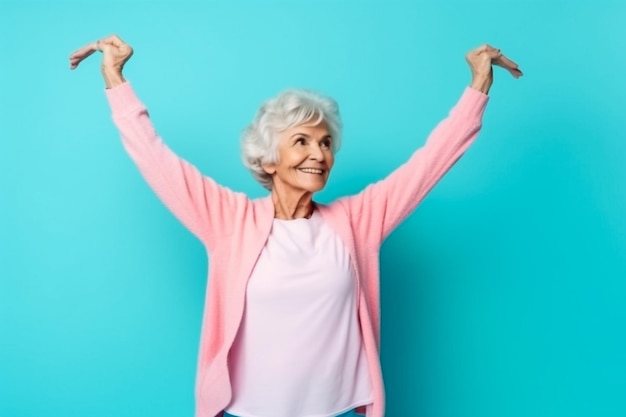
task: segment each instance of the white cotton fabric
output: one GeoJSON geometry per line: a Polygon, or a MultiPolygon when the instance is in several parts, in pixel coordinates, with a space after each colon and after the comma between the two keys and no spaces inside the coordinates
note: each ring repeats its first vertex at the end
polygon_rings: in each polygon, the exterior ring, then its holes
{"type": "Polygon", "coordinates": [[[272,230],[248,282],[244,315],[237,337],[229,354],[229,365],[233,395],[226,412],[242,417],[331,417],[372,402],[371,383],[357,316],[356,285],[349,253],[339,238],[315,210],[311,219],[274,220],[272,230]]]}

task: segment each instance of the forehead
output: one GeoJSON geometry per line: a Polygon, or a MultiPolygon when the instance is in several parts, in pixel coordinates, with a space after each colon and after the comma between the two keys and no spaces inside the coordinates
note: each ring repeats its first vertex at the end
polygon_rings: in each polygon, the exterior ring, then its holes
{"type": "Polygon", "coordinates": [[[328,125],[325,120],[322,120],[318,123],[316,119],[315,121],[307,122],[290,127],[285,130],[281,136],[292,136],[298,134],[306,134],[312,136],[328,136],[329,132],[328,125]]]}

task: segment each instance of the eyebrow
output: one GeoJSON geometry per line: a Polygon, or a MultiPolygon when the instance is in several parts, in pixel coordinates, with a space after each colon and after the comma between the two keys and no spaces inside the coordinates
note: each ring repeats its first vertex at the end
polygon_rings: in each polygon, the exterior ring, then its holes
{"type": "MultiPolygon", "coordinates": [[[[297,137],[304,137],[308,139],[312,138],[311,137],[309,134],[303,133],[296,133],[292,135],[290,139],[293,139],[297,137]]],[[[321,138],[321,140],[330,139],[332,140],[332,136],[329,134],[327,134],[321,138]]]]}

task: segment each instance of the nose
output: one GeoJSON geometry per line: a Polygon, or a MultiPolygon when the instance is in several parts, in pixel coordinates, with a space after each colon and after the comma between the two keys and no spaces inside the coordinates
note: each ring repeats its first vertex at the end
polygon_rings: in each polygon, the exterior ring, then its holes
{"type": "Polygon", "coordinates": [[[323,162],[325,159],[325,155],[319,144],[316,143],[311,146],[311,149],[310,158],[320,162],[323,162]]]}

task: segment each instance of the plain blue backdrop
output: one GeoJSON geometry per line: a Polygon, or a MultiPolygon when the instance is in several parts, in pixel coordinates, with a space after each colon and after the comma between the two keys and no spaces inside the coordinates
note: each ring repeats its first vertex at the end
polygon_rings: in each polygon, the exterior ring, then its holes
{"type": "Polygon", "coordinates": [[[239,135],[263,100],[288,87],[307,87],[327,93],[339,101],[345,125],[344,143],[329,185],[318,199],[325,202],[363,188],[401,164],[454,104],[471,77],[463,58],[466,51],[487,42],[503,49],[527,74],[519,81],[498,70],[479,139],[408,220],[389,238],[382,250],[382,358],[390,417],[593,417],[626,416],[626,129],[623,115],[626,104],[626,2],[578,1],[299,1],[39,2],[2,0],[0,8],[0,417],[81,417],[192,416],[194,407],[194,376],[208,260],[200,243],[175,220],[147,187],[122,148],[105,101],[97,54],[72,73],[68,68],[67,55],[85,43],[116,32],[136,49],[125,73],[150,111],[159,132],[175,151],[221,183],[256,198],[266,194],[239,163],[239,135]]]}

